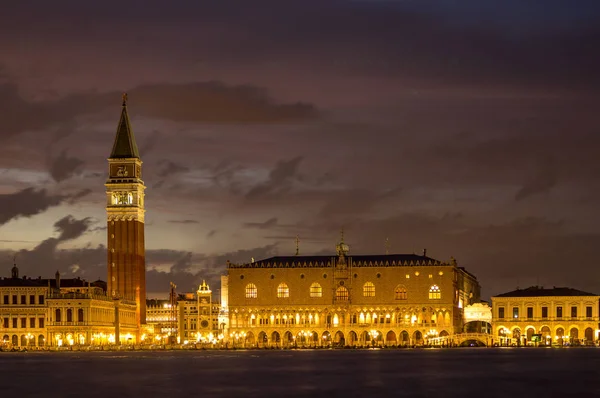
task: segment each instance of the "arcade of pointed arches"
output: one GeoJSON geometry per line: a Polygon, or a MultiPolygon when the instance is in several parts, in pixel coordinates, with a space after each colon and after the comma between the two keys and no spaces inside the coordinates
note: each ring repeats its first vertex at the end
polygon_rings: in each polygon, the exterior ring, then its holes
{"type": "MultiPolygon", "coordinates": [[[[326,309],[309,309],[303,310],[284,308],[269,310],[256,309],[244,310],[233,309],[230,313],[230,335],[237,344],[249,344],[253,346],[276,345],[303,344],[318,345],[339,344],[355,346],[376,345],[416,345],[431,344],[436,338],[438,342],[445,340],[440,338],[449,337],[453,328],[450,309],[413,306],[411,307],[390,309],[360,308],[349,311],[326,309]]],[[[341,285],[336,292],[339,298],[344,296],[349,291],[340,291],[341,285]]]]}
{"type": "Polygon", "coordinates": [[[429,333],[418,330],[413,331],[377,329],[363,330],[349,330],[346,335],[342,330],[335,329],[322,331],[308,330],[276,330],[272,331],[262,330],[258,331],[236,332],[231,334],[231,341],[234,347],[254,348],[277,347],[323,347],[340,346],[363,347],[406,346],[417,346],[431,343],[435,340],[446,338],[450,336],[446,330],[442,330],[437,337],[432,337],[429,333]]]}

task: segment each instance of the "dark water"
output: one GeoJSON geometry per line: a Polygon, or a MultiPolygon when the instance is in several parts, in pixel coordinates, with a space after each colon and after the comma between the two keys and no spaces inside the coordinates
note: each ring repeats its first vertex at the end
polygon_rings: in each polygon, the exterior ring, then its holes
{"type": "Polygon", "coordinates": [[[199,351],[127,352],[0,353],[0,397],[166,397],[204,398],[209,397],[290,397],[301,396],[324,397],[499,397],[506,398],[529,397],[600,397],[600,349],[515,348],[499,349],[464,349],[398,350],[199,351]]]}

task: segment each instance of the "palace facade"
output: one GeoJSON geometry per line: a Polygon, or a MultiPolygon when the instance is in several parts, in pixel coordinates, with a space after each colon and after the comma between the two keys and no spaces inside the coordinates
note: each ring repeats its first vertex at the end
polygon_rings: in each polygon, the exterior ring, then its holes
{"type": "Polygon", "coordinates": [[[405,254],[348,256],[348,247],[342,240],[337,246],[337,256],[301,256],[275,257],[244,264],[227,263],[229,343],[238,347],[287,346],[326,346],[421,345],[435,339],[451,336],[462,331],[464,326],[463,313],[464,307],[480,301],[480,286],[476,277],[457,265],[456,261],[442,262],[423,255],[405,254]]]}
{"type": "Polygon", "coordinates": [[[524,289],[519,289],[492,297],[493,320],[492,325],[495,336],[495,341],[500,345],[553,345],[557,346],[570,345],[593,345],[600,338],[599,334],[600,320],[599,316],[600,296],[598,295],[566,287],[555,287],[548,289],[541,287],[534,286],[524,289]]]}

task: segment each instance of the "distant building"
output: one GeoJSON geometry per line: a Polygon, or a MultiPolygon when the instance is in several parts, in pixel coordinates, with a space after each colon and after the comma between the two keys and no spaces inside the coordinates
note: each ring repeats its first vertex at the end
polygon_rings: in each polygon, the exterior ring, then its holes
{"type": "Polygon", "coordinates": [[[105,283],[101,281],[91,283],[79,278],[61,279],[58,271],[53,279],[42,279],[20,278],[18,269],[15,264],[11,271],[11,277],[0,279],[0,317],[2,321],[0,328],[1,344],[5,347],[13,347],[78,346],[134,343],[137,330],[135,319],[135,303],[122,300],[113,300],[106,295],[105,283]]]}
{"type": "Polygon", "coordinates": [[[496,343],[500,345],[529,345],[533,344],[550,345],[592,345],[598,341],[599,313],[600,296],[590,293],[566,287],[556,287],[549,289],[541,287],[533,286],[525,289],[519,289],[492,297],[493,319],[492,325],[496,343]]]}
{"type": "Polygon", "coordinates": [[[337,246],[337,256],[301,256],[275,257],[243,264],[228,263],[228,288],[229,342],[237,346],[320,346],[341,345],[360,346],[383,345],[420,345],[432,342],[449,342],[454,334],[463,332],[463,308],[471,304],[480,302],[480,287],[476,277],[457,265],[454,259],[447,263],[422,255],[409,254],[363,255],[350,256],[343,240],[337,246]]]}
{"type": "Polygon", "coordinates": [[[218,342],[223,342],[226,322],[223,318],[223,308],[218,301],[213,301],[211,288],[204,280],[196,292],[177,294],[174,305],[168,300],[157,300],[153,299],[147,300],[147,326],[153,326],[153,336],[149,336],[156,343],[168,344],[171,336],[177,337],[173,343],[189,344],[202,343],[216,344],[218,342]]]}

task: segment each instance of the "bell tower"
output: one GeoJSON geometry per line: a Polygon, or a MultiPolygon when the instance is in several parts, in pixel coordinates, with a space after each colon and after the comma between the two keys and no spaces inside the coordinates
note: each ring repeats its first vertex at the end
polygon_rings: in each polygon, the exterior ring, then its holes
{"type": "Polygon", "coordinates": [[[122,110],[111,154],[108,160],[108,178],[105,184],[106,188],[107,231],[108,295],[113,298],[135,301],[137,306],[136,316],[138,325],[145,324],[146,310],[144,217],[144,193],[145,187],[141,177],[142,164],[127,111],[127,94],[123,94],[122,110]]]}

